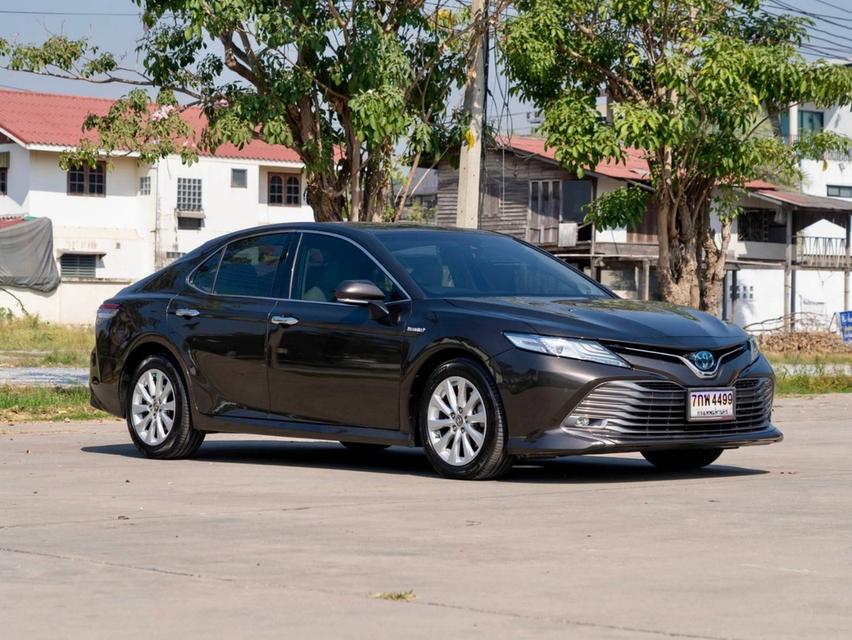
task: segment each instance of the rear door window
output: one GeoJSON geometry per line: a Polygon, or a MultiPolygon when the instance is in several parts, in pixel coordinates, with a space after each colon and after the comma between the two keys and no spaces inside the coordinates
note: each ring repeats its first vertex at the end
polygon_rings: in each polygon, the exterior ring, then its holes
{"type": "Polygon", "coordinates": [[[193,286],[207,293],[212,293],[214,287],[217,271],[222,255],[222,250],[220,249],[206,260],[195,272],[192,279],[193,286]]]}
{"type": "Polygon", "coordinates": [[[219,265],[213,288],[214,294],[258,297],[272,297],[279,261],[285,258],[290,236],[289,234],[268,234],[235,241],[227,245],[219,265]]]}

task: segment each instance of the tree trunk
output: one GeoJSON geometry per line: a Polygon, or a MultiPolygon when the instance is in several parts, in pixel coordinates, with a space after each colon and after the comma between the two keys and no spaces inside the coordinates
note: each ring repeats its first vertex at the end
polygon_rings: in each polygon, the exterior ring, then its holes
{"type": "Polygon", "coordinates": [[[657,268],[657,278],[663,300],[680,306],[694,306],[693,302],[694,292],[697,286],[697,273],[693,252],[690,260],[689,244],[694,243],[694,239],[684,238],[683,219],[677,203],[674,202],[663,193],[659,191],[654,199],[657,211],[657,220],[659,248],[659,256],[657,268]]]}
{"type": "Polygon", "coordinates": [[[343,215],[346,210],[346,199],[336,184],[330,184],[330,180],[323,176],[309,176],[307,180],[306,193],[306,200],[313,209],[315,220],[319,222],[339,221],[343,219],[343,215]]]}

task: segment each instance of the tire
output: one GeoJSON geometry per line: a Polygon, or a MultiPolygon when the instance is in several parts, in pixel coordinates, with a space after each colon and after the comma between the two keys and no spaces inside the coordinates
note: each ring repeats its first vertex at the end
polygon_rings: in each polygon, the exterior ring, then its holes
{"type": "Polygon", "coordinates": [[[196,452],[204,440],[205,434],[192,428],[187,392],[181,376],[172,360],[164,356],[154,355],[143,360],[132,376],[125,400],[128,431],[136,448],[148,458],[171,459],[188,457],[196,452]]]}
{"type": "Polygon", "coordinates": [[[365,454],[377,453],[386,449],[391,445],[356,442],[346,442],[342,441],[339,443],[348,449],[354,452],[365,454]]]}
{"type": "Polygon", "coordinates": [[[659,469],[669,471],[683,471],[698,470],[711,464],[719,458],[723,450],[718,448],[712,449],[689,449],[652,451],[642,452],[643,457],[659,469]]]}
{"type": "Polygon", "coordinates": [[[418,424],[421,441],[428,459],[436,471],[446,478],[472,480],[495,479],[511,468],[512,458],[507,451],[507,429],[505,415],[498,390],[488,371],[480,364],[470,359],[458,358],[442,364],[427,378],[420,401],[418,424]],[[450,407],[450,389],[459,404],[461,400],[468,399],[464,407],[450,407]]]}

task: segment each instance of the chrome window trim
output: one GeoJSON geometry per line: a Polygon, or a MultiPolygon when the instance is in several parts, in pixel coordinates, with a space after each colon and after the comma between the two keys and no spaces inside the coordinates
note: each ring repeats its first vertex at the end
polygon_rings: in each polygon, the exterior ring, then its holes
{"type": "MultiPolygon", "coordinates": [[[[301,250],[302,239],[306,234],[325,235],[340,239],[348,242],[359,249],[363,253],[383,272],[400,291],[404,296],[404,298],[393,302],[403,302],[412,300],[411,296],[392,274],[365,248],[355,241],[345,236],[326,231],[312,230],[304,230],[301,234],[297,249],[301,250]]],[[[291,277],[291,283],[288,300],[296,302],[312,302],[326,304],[343,304],[346,306],[353,306],[349,304],[338,302],[310,301],[293,298],[293,282],[295,275],[295,268],[300,255],[297,251],[293,263],[291,277]]]]}

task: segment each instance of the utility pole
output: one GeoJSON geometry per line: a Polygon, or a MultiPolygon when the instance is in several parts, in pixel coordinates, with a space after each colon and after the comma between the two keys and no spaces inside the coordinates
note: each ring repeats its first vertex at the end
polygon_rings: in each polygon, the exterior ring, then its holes
{"type": "Polygon", "coordinates": [[[486,96],[486,57],[488,45],[488,30],[486,24],[488,0],[472,0],[472,17],[483,27],[482,35],[474,46],[473,59],[468,69],[464,98],[464,109],[470,116],[470,122],[466,140],[460,150],[459,175],[456,226],[467,228],[478,228],[481,197],[480,183],[481,179],[482,141],[486,96]]]}

